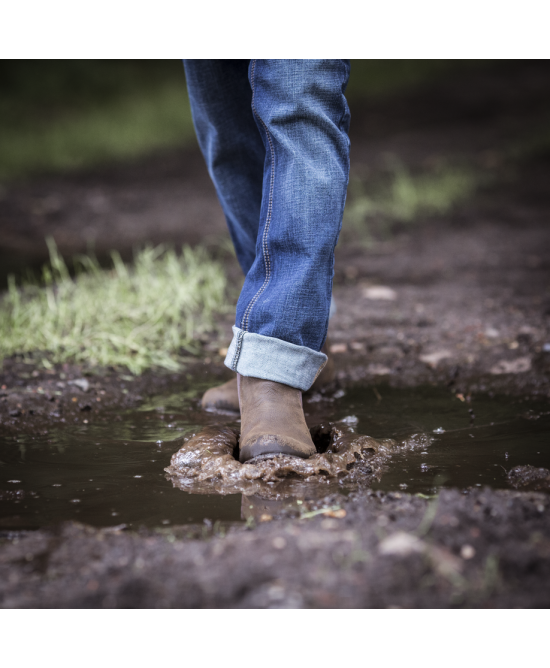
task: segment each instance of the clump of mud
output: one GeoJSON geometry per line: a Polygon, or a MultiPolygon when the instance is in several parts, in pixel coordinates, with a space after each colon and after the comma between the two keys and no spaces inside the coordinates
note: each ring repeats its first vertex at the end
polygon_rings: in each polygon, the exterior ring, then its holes
{"type": "Polygon", "coordinates": [[[550,470],[543,468],[537,468],[530,465],[521,465],[515,467],[508,472],[507,477],[511,485],[517,489],[536,491],[550,491],[550,470]]]}
{"type": "Polygon", "coordinates": [[[403,449],[425,448],[430,444],[430,438],[423,434],[415,434],[402,443],[391,439],[377,440],[369,436],[356,434],[348,424],[342,422],[321,424],[311,428],[311,434],[318,453],[306,460],[282,454],[272,459],[242,464],[238,461],[238,431],[226,426],[209,426],[190,439],[172,456],[170,466],[165,469],[175,486],[192,493],[215,493],[228,494],[241,492],[273,496],[286,493],[296,493],[301,485],[315,483],[354,487],[361,483],[367,485],[380,478],[391,455],[403,449]]]}

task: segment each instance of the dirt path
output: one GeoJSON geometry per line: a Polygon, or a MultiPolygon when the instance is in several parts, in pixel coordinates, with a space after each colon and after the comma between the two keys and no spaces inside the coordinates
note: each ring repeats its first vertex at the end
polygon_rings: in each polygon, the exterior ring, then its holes
{"type": "MultiPolygon", "coordinates": [[[[338,247],[334,292],[339,310],[329,329],[341,386],[359,383],[413,387],[431,382],[463,396],[480,391],[550,398],[550,164],[549,153],[531,153],[512,162],[504,150],[550,115],[550,77],[546,65],[528,64],[493,74],[482,73],[395,99],[357,106],[354,116],[352,170],[358,174],[382,168],[388,150],[414,170],[439,159],[463,159],[492,171],[492,183],[452,213],[399,226],[369,249],[351,241],[338,247]]],[[[493,492],[486,489],[465,495],[451,489],[440,494],[438,504],[408,494],[364,494],[353,499],[331,498],[317,505],[340,507],[346,514],[265,522],[251,530],[233,527],[226,534],[199,541],[205,529],[179,528],[145,534],[99,530],[73,525],[26,534],[4,531],[0,540],[0,605],[7,607],[58,606],[130,607],[137,606],[299,606],[548,606],[549,496],[540,492],[493,492]]],[[[45,260],[44,236],[51,233],[66,256],[84,249],[93,240],[100,254],[116,247],[127,253],[140,242],[217,243],[226,226],[197,151],[161,155],[130,167],[114,167],[91,174],[47,178],[6,189],[0,201],[3,275],[23,260],[32,264],[45,260]]],[[[6,361],[0,373],[0,435],[11,439],[23,431],[43,432],[58,424],[103,418],[104,407],[138,405],[145,396],[189,382],[187,375],[149,374],[131,383],[115,372],[91,378],[86,389],[70,382],[82,378],[82,369],[66,365],[46,372],[15,359],[6,361]]],[[[225,335],[207,342],[203,359],[185,372],[193,378],[229,378],[218,351],[229,341],[231,321],[221,322],[225,335]]],[[[237,276],[236,264],[228,259],[228,273],[237,276]]]]}
{"type": "Polygon", "coordinates": [[[0,606],[7,607],[115,608],[156,607],[324,607],[547,607],[550,595],[549,575],[550,553],[548,499],[547,494],[480,491],[466,496],[448,489],[435,502],[400,494],[366,494],[350,501],[334,498],[329,500],[342,506],[339,514],[315,515],[309,519],[284,519],[264,523],[255,528],[187,527],[138,533],[99,529],[71,524],[16,537],[0,546],[0,606]]]}
{"type": "Polygon", "coordinates": [[[528,206],[503,190],[495,190],[486,200],[482,198],[453,220],[435,221],[406,233],[371,253],[342,247],[338,259],[338,279],[334,293],[340,311],[330,329],[334,350],[340,351],[338,357],[341,381],[381,381],[410,386],[424,382],[447,384],[460,392],[485,390],[549,395],[550,346],[549,233],[550,207],[528,206]],[[505,221],[490,208],[498,200],[506,213],[505,221]]]}

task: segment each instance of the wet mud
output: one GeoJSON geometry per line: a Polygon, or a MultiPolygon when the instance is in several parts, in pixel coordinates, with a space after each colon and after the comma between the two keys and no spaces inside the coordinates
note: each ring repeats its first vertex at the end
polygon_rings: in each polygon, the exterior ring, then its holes
{"type": "MultiPolygon", "coordinates": [[[[547,402],[478,394],[460,400],[450,389],[424,386],[411,390],[379,385],[374,388],[360,385],[304,401],[306,416],[319,452],[308,460],[284,457],[243,465],[238,462],[238,437],[240,426],[236,416],[205,412],[200,409],[201,392],[217,380],[212,376],[205,382],[192,378],[186,389],[173,382],[165,391],[126,408],[117,405],[73,414],[64,411],[65,421],[45,426],[44,418],[36,417],[37,430],[16,431],[10,423],[0,423],[0,531],[30,530],[72,519],[99,527],[124,526],[130,530],[210,522],[240,522],[297,510],[304,502],[319,501],[333,493],[347,494],[364,489],[432,495],[449,486],[466,491],[487,485],[497,489],[522,489],[510,472],[518,467],[550,468],[550,417],[547,402]],[[266,510],[267,500],[275,504],[266,510]]],[[[91,384],[86,395],[89,402],[95,394],[91,384]]]]}
{"type": "Polygon", "coordinates": [[[212,525],[161,528],[139,532],[97,528],[69,522],[53,528],[18,534],[0,540],[0,608],[337,608],[548,607],[550,603],[550,497],[539,492],[475,489],[466,494],[457,490],[443,490],[437,498],[428,499],[404,493],[365,492],[351,497],[332,496],[322,502],[306,502],[284,518],[238,526],[212,525]]]}
{"type": "Polygon", "coordinates": [[[165,469],[176,486],[190,493],[253,494],[269,499],[306,493],[312,486],[322,485],[326,494],[343,486],[348,490],[355,489],[359,485],[367,485],[380,478],[386,464],[394,453],[426,448],[431,440],[428,435],[416,434],[400,442],[390,439],[377,440],[368,436],[357,434],[352,427],[344,422],[329,423],[312,426],[310,432],[318,453],[307,459],[283,455],[266,460],[254,460],[241,464],[238,459],[239,431],[226,427],[210,426],[191,438],[172,456],[170,466],[165,469]]]}

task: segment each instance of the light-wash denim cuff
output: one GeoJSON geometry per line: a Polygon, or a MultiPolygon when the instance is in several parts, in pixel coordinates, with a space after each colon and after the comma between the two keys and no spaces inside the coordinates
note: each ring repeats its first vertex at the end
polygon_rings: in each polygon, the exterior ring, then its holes
{"type": "Polygon", "coordinates": [[[242,375],[279,382],[304,391],[309,389],[324,366],[328,358],[325,354],[275,338],[253,333],[246,332],[233,325],[233,338],[224,362],[226,366],[242,375]]]}

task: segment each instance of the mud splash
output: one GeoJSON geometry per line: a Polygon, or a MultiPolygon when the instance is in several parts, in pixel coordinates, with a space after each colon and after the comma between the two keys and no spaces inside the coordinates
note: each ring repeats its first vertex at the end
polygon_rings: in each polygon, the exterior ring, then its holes
{"type": "Polygon", "coordinates": [[[192,437],[172,456],[170,466],[165,469],[175,486],[187,492],[198,494],[230,494],[239,493],[259,495],[263,498],[275,498],[281,495],[296,494],[300,487],[307,488],[314,484],[353,488],[360,484],[367,485],[380,478],[389,460],[395,453],[427,448],[433,439],[422,432],[401,441],[390,439],[375,439],[369,436],[357,434],[350,424],[342,421],[335,423],[329,422],[315,425],[310,431],[318,453],[307,459],[283,455],[267,460],[253,461],[241,464],[238,459],[238,430],[229,427],[215,425],[207,427],[192,437]]]}

